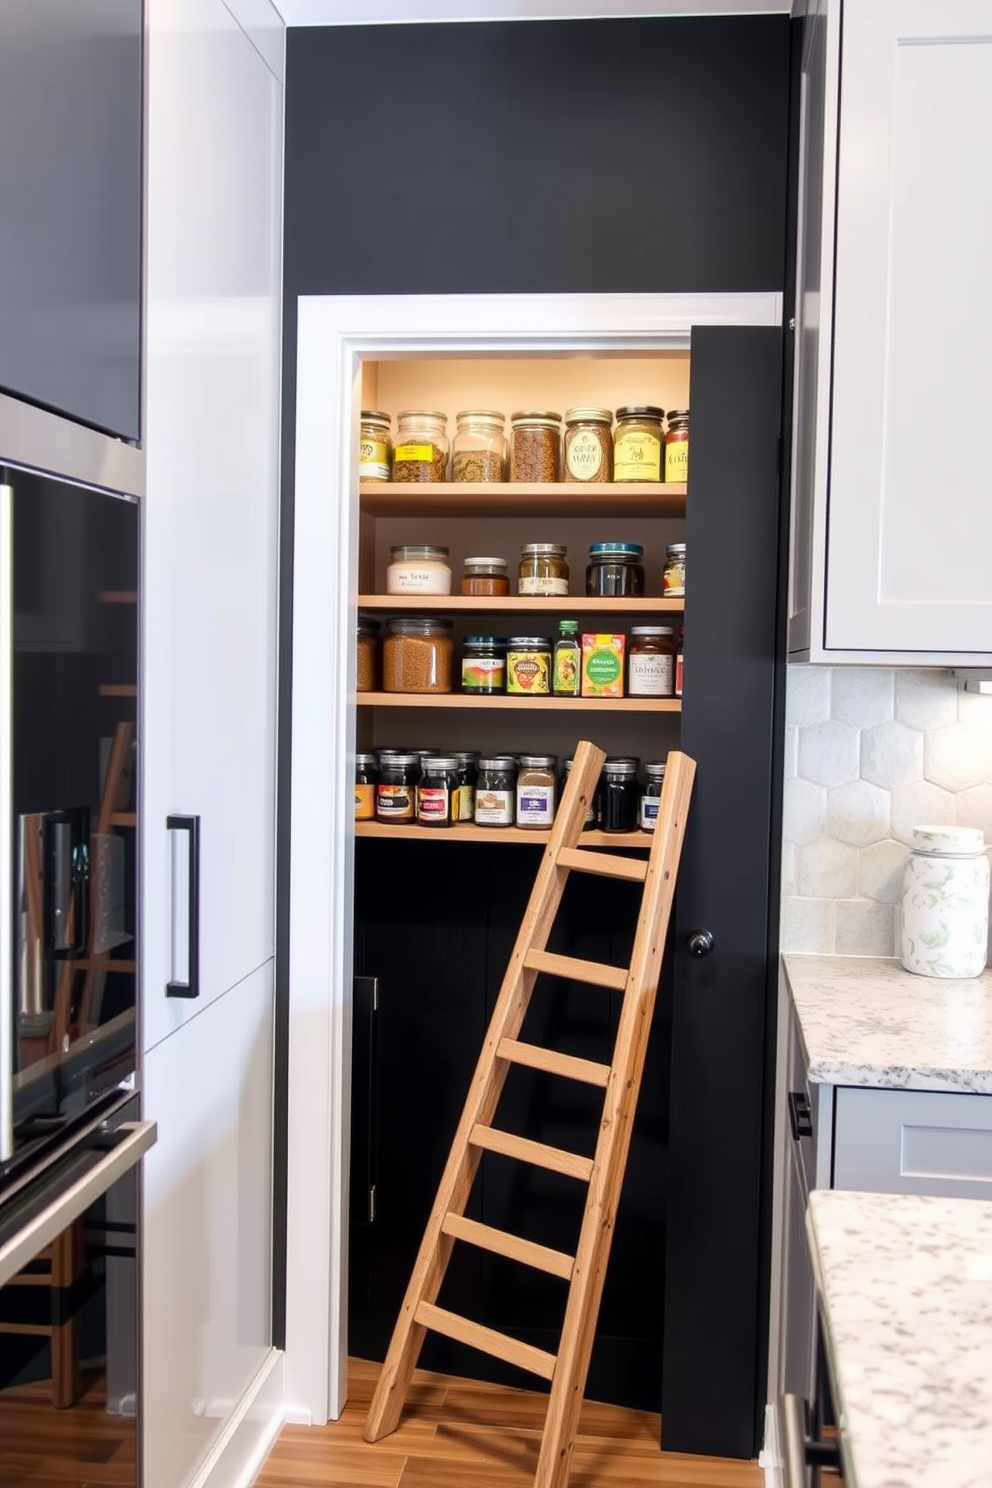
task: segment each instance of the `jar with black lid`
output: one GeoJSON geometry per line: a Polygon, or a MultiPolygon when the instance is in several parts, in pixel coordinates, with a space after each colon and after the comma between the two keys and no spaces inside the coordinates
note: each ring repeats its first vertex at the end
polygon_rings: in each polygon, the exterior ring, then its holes
{"type": "Polygon", "coordinates": [[[419,773],[419,757],[414,753],[390,753],[379,751],[379,780],[376,787],[376,819],[381,822],[406,824],[414,822],[416,806],[416,780],[419,773]]]}
{"type": "Polygon", "coordinates": [[[474,819],[477,826],[498,828],[512,826],[515,820],[515,806],[516,760],[509,756],[480,757],[478,764],[478,776],[475,795],[474,819]]]}
{"type": "MultiPolygon", "coordinates": [[[[582,827],[583,831],[596,829],[599,825],[600,815],[600,787],[598,783],[590,800],[582,827]]],[[[574,763],[573,758],[566,758],[563,765],[562,788],[562,795],[567,787],[568,779],[574,763]]]]}
{"type": "Polygon", "coordinates": [[[375,819],[376,791],[379,775],[376,757],[373,753],[357,753],[355,757],[355,778],[354,801],[356,821],[370,821],[375,819]]]}
{"type": "Polygon", "coordinates": [[[645,481],[656,482],[661,481],[664,413],[660,407],[649,405],[628,405],[617,410],[617,421],[614,438],[613,478],[615,482],[645,481]]]}
{"type": "Polygon", "coordinates": [[[454,755],[458,776],[458,821],[463,822],[472,822],[474,818],[479,756],[477,751],[456,751],[454,755]]]}
{"type": "Polygon", "coordinates": [[[603,831],[609,833],[626,833],[636,830],[638,822],[638,760],[631,758],[615,758],[606,760],[603,767],[601,784],[602,800],[601,810],[603,831]]]}
{"type": "Polygon", "coordinates": [[[490,695],[504,692],[506,680],[506,643],[504,639],[493,636],[468,636],[463,643],[461,674],[461,687],[463,692],[475,695],[490,695]]]}
{"type": "Polygon", "coordinates": [[[419,825],[432,828],[452,827],[457,821],[459,813],[459,781],[458,762],[454,756],[435,755],[423,758],[421,778],[416,790],[416,818],[419,825]]]}
{"type": "Polygon", "coordinates": [[[617,542],[601,542],[590,545],[588,566],[586,572],[586,595],[601,597],[618,597],[641,596],[645,593],[645,570],[643,560],[643,546],[637,543],[617,542]]]}
{"type": "Polygon", "coordinates": [[[650,832],[655,831],[666,769],[666,762],[662,761],[646,762],[646,782],[640,797],[639,824],[642,830],[650,832]]]}
{"type": "Polygon", "coordinates": [[[675,697],[676,651],[674,627],[647,625],[631,627],[628,654],[628,695],[632,697],[675,697]]]}

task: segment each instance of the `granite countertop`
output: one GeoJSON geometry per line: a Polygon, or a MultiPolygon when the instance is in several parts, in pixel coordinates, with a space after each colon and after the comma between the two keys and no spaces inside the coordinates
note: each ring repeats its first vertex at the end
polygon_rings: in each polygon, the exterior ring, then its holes
{"type": "Polygon", "coordinates": [[[989,1488],[992,1470],[992,1203],[975,1200],[817,1190],[811,1194],[807,1219],[848,1488],[989,1488]]]}
{"type": "Polygon", "coordinates": [[[797,1012],[811,1083],[992,1094],[992,970],[973,980],[934,979],[909,974],[896,959],[788,954],[782,959],[797,1012]]]}

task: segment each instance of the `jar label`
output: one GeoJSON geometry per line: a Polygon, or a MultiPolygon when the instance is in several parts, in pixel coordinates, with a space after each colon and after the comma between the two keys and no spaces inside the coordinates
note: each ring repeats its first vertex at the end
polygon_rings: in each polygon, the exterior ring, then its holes
{"type": "Polygon", "coordinates": [[[629,695],[634,696],[655,696],[670,697],[674,694],[675,656],[661,653],[649,653],[637,654],[632,651],[629,658],[629,695]]]}
{"type": "Polygon", "coordinates": [[[507,692],[513,694],[547,695],[549,691],[550,656],[545,652],[509,652],[507,656],[507,692]]]}
{"type": "Polygon", "coordinates": [[[598,696],[623,697],[623,666],[625,639],[623,635],[608,635],[584,634],[582,638],[582,670],[581,691],[583,697],[598,696]]]}
{"type": "Polygon", "coordinates": [[[501,657],[485,657],[463,658],[462,665],[462,690],[488,692],[502,691],[505,681],[505,660],[501,657]]]}
{"type": "Polygon", "coordinates": [[[683,654],[680,652],[676,659],[674,692],[675,696],[681,698],[683,693],[683,654]]]}
{"type": "Polygon", "coordinates": [[[363,437],[360,442],[360,458],[359,477],[366,480],[373,479],[388,480],[390,473],[388,447],[385,441],[363,437]]]}
{"type": "Polygon", "coordinates": [[[396,446],[394,452],[394,464],[398,462],[409,462],[413,461],[431,463],[434,457],[434,447],[430,444],[423,444],[409,443],[396,446]]]}
{"type": "Polygon", "coordinates": [[[376,803],[376,815],[381,819],[410,821],[414,820],[414,804],[411,789],[406,785],[393,785],[380,783],[377,788],[376,803]]]}
{"type": "Polygon", "coordinates": [[[568,579],[546,577],[538,578],[531,577],[518,579],[518,594],[522,596],[568,596],[568,579]]]}
{"type": "Polygon", "coordinates": [[[660,803],[660,796],[649,796],[645,795],[641,797],[639,820],[640,827],[644,830],[652,831],[656,829],[660,803]]]}
{"type": "Polygon", "coordinates": [[[375,816],[375,786],[368,784],[355,784],[355,821],[373,820],[375,816]]]}
{"type": "Polygon", "coordinates": [[[660,480],[661,460],[661,440],[650,433],[630,432],[618,434],[615,445],[614,462],[614,479],[618,481],[629,480],[660,480]]]}
{"type": "Polygon", "coordinates": [[[665,480],[675,482],[687,482],[689,439],[683,439],[666,444],[665,455],[665,480]]]}
{"type": "Polygon", "coordinates": [[[460,785],[457,792],[458,800],[457,820],[462,821],[473,822],[475,813],[475,800],[476,792],[474,787],[466,785],[460,785]]]}
{"type": "Polygon", "coordinates": [[[445,786],[420,786],[417,790],[417,819],[428,823],[449,820],[449,814],[452,819],[459,819],[459,789],[451,790],[445,786]]]}
{"type": "Polygon", "coordinates": [[[514,793],[510,790],[497,790],[488,789],[476,791],[475,812],[474,817],[476,824],[486,826],[511,825],[514,820],[514,793]]]}
{"type": "Polygon", "coordinates": [[[556,646],[554,661],[554,680],[553,689],[556,696],[578,696],[580,679],[579,672],[580,651],[577,644],[556,646]]]}
{"type": "Polygon", "coordinates": [[[585,430],[570,435],[567,441],[566,460],[568,471],[575,481],[592,481],[603,478],[605,473],[602,469],[605,451],[604,445],[595,433],[585,430]]]}
{"type": "Polygon", "coordinates": [[[520,825],[547,827],[552,825],[554,814],[554,804],[555,790],[554,786],[526,785],[518,788],[517,801],[517,820],[520,825]]]}
{"type": "Polygon", "coordinates": [[[387,571],[387,593],[399,594],[406,593],[418,593],[449,594],[451,574],[446,565],[437,563],[421,567],[408,564],[391,564],[387,571]]]}

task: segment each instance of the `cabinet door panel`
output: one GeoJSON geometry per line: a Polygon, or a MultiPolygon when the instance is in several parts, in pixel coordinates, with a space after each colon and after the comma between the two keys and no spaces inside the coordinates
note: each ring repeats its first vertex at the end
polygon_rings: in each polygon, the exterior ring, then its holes
{"type": "Polygon", "coordinates": [[[845,7],[839,165],[826,639],[828,648],[979,652],[992,650],[992,583],[988,565],[986,349],[992,337],[992,297],[988,269],[988,231],[992,202],[987,145],[992,133],[992,17],[982,0],[904,0],[899,5],[850,4],[845,7]]]}
{"type": "Polygon", "coordinates": [[[841,1189],[992,1199],[992,1097],[934,1092],[845,1089],[837,1091],[833,1187],[841,1189]]]}

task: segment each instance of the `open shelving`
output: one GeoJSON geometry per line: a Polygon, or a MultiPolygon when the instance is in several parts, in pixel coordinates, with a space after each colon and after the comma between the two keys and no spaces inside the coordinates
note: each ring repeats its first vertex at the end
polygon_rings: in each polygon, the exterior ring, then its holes
{"type": "MultiPolygon", "coordinates": [[[[447,844],[468,843],[487,843],[499,845],[517,845],[544,846],[550,838],[550,830],[515,827],[486,827],[463,823],[445,829],[407,824],[360,821],[355,823],[355,836],[373,839],[396,839],[420,842],[433,839],[447,844]]],[[[583,848],[631,849],[649,851],[653,838],[649,832],[606,833],[597,829],[583,832],[578,845],[583,848]]]]}
{"type": "Polygon", "coordinates": [[[548,621],[557,625],[558,619],[585,616],[679,614],[684,613],[684,600],[659,597],[620,598],[564,597],[551,599],[541,596],[509,596],[503,597],[358,594],[357,601],[359,611],[408,612],[422,614],[507,615],[553,612],[548,621]]]}
{"type": "Polygon", "coordinates": [[[644,697],[604,698],[600,697],[572,698],[499,694],[479,696],[461,693],[440,694],[367,692],[356,694],[356,702],[359,707],[453,709],[468,711],[505,710],[518,711],[522,716],[529,711],[543,710],[586,711],[603,714],[630,713],[677,713],[681,711],[681,699],[644,697]]]}
{"type": "Polygon", "coordinates": [[[642,482],[565,483],[363,482],[359,488],[360,512],[371,517],[402,517],[408,515],[432,517],[557,517],[563,519],[579,517],[662,517],[677,518],[686,516],[686,483],[642,482]]]}

